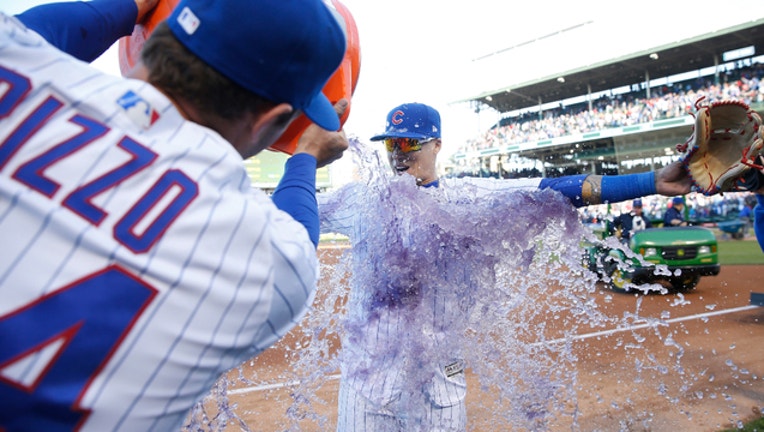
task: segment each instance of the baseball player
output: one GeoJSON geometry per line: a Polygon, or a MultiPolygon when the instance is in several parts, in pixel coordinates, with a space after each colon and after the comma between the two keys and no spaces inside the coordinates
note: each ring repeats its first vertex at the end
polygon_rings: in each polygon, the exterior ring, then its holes
{"type": "Polygon", "coordinates": [[[186,0],[156,30],[144,48],[139,80],[108,76],[56,48],[20,20],[0,13],[0,212],[0,298],[0,431],[46,430],[117,431],[177,430],[190,409],[221,374],[271,345],[299,321],[314,294],[317,269],[315,250],[318,238],[315,169],[338,158],[348,145],[343,133],[337,131],[345,100],[333,107],[320,91],[345,54],[345,36],[333,15],[320,0],[277,1],[269,0],[186,0]],[[286,165],[284,177],[272,197],[252,188],[242,160],[268,147],[301,111],[317,124],[306,131],[286,165]]]}
{"type": "MultiPolygon", "coordinates": [[[[469,313],[453,294],[445,291],[463,284],[473,284],[476,276],[459,261],[469,258],[469,243],[460,251],[438,251],[453,258],[439,263],[437,269],[420,268],[425,261],[415,259],[419,250],[417,241],[439,236],[445,240],[451,233],[443,232],[427,212],[415,217],[401,213],[391,215],[359,211],[370,195],[384,199],[393,191],[383,190],[376,196],[368,184],[356,181],[330,194],[318,194],[321,230],[348,235],[352,243],[353,276],[341,356],[341,380],[338,407],[338,431],[409,431],[418,430],[465,431],[466,424],[464,363],[459,354],[464,347],[453,346],[451,335],[462,314],[469,313]],[[385,250],[373,249],[375,235],[384,238],[385,250]],[[411,382],[419,383],[420,377],[426,377],[416,394],[410,394],[411,382]]],[[[384,142],[391,167],[396,174],[413,176],[420,187],[413,196],[398,197],[402,202],[409,198],[417,206],[427,197],[457,204],[463,196],[472,198],[551,188],[562,193],[576,207],[609,201],[616,202],[657,193],[675,195],[690,192],[690,182],[679,162],[655,172],[617,176],[578,175],[559,178],[501,180],[482,178],[439,179],[435,162],[442,146],[440,114],[432,107],[418,103],[407,103],[392,109],[387,116],[385,132],[370,139],[384,142]]],[[[490,280],[491,268],[475,270],[490,280]]],[[[380,212],[389,212],[389,208],[379,205],[380,212]]],[[[501,215],[503,208],[492,208],[501,215]]]]}

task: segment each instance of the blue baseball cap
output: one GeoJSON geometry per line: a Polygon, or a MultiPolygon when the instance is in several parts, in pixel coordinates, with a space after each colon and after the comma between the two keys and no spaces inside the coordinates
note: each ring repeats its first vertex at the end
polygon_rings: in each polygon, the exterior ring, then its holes
{"type": "Polygon", "coordinates": [[[419,103],[406,103],[392,109],[389,113],[386,120],[386,129],[384,133],[372,137],[370,141],[378,141],[390,138],[412,138],[420,140],[427,140],[441,137],[441,123],[440,116],[437,110],[427,105],[419,103]]]}
{"type": "Polygon", "coordinates": [[[632,207],[643,207],[643,205],[641,199],[635,199],[634,201],[633,199],[632,207]]]}
{"type": "Polygon", "coordinates": [[[340,126],[338,115],[322,90],[343,59],[346,47],[341,15],[327,2],[319,0],[180,0],[167,21],[170,29],[185,47],[217,71],[242,87],[275,103],[288,103],[305,114],[312,121],[327,130],[338,130],[340,126]]]}
{"type": "Polygon", "coordinates": [[[681,196],[677,196],[672,199],[672,202],[674,205],[679,204],[683,204],[684,202],[683,198],[681,196]]]}

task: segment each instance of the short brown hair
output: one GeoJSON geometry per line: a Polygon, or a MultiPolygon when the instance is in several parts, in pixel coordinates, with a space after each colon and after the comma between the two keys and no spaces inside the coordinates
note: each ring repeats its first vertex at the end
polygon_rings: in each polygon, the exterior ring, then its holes
{"type": "Polygon", "coordinates": [[[149,72],[148,82],[172,97],[183,99],[193,104],[201,112],[211,116],[230,120],[238,118],[247,112],[260,113],[275,106],[275,103],[245,89],[216,71],[182,45],[170,30],[165,22],[157,26],[143,48],[141,55],[142,60],[149,72]]]}

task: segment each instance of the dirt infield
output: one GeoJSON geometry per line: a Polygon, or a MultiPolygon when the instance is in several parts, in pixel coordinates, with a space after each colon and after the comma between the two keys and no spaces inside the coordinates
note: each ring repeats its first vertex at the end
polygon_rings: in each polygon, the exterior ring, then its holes
{"type": "MultiPolygon", "coordinates": [[[[648,295],[617,294],[601,286],[594,296],[599,309],[613,316],[637,314],[642,320],[627,328],[604,328],[580,334],[570,342],[576,359],[575,402],[567,408],[567,414],[539,426],[537,430],[627,431],[717,431],[761,415],[764,403],[764,308],[749,304],[751,292],[764,292],[761,276],[764,272],[764,266],[723,266],[719,276],[703,278],[695,291],[686,294],[648,295]]],[[[225,430],[281,431],[286,430],[316,431],[335,430],[338,371],[325,371],[310,393],[310,409],[300,414],[288,413],[295,396],[301,397],[289,381],[290,360],[300,348],[298,340],[290,334],[279,344],[231,375],[229,381],[235,384],[228,391],[228,398],[241,422],[232,422],[225,430]],[[242,382],[241,377],[257,376],[258,381],[242,382]],[[305,418],[301,422],[287,420],[301,415],[305,418]]],[[[468,431],[524,430],[503,426],[497,427],[492,402],[495,395],[490,388],[482,388],[474,375],[468,369],[468,431]]],[[[321,250],[321,261],[336,259],[337,251],[321,250]]]]}

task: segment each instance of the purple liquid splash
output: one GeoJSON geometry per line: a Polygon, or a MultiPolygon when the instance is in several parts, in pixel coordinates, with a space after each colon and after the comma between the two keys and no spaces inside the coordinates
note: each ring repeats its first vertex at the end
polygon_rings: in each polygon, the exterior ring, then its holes
{"type": "MultiPolygon", "coordinates": [[[[334,266],[322,264],[323,290],[302,325],[294,330],[301,344],[286,354],[291,368],[267,380],[256,370],[222,379],[190,415],[187,430],[221,430],[233,424],[242,430],[272,430],[243,422],[226,394],[232,385],[259,386],[289,382],[291,387],[291,403],[278,430],[299,431],[301,422],[308,420],[320,430],[333,430],[336,426],[315,408],[318,403],[336,407],[337,400],[323,400],[318,391],[342,371],[344,378],[385,384],[397,395],[413,430],[428,430],[423,420],[427,407],[420,395],[430,390],[435,369],[455,361],[463,361],[472,380],[467,392],[492,394],[491,400],[473,400],[467,413],[468,430],[579,430],[577,357],[572,346],[576,334],[651,321],[640,316],[641,298],[636,301],[635,311],[616,318],[606,316],[596,305],[597,277],[581,265],[581,242],[602,243],[580,222],[578,214],[564,197],[551,190],[480,194],[472,186],[419,188],[411,176],[395,176],[379,153],[352,139],[350,152],[358,169],[354,208],[363,222],[362,236],[351,239],[352,245],[334,266]],[[376,329],[395,323],[399,331],[384,333],[376,329]],[[392,380],[389,371],[398,371],[392,380]]],[[[682,345],[666,359],[644,349],[642,343],[649,334],[617,342],[621,349],[634,351],[634,382],[646,382],[682,410],[677,395],[704,377],[686,374],[681,365],[682,345]],[[677,383],[654,378],[671,374],[681,377],[677,383]]],[[[624,414],[625,424],[642,423],[642,427],[650,429],[650,415],[631,420],[625,409],[633,403],[627,398],[602,400],[624,414]]],[[[661,329],[661,320],[652,319],[655,338],[674,342],[676,335],[661,329]]],[[[607,239],[607,246],[620,246],[616,239],[607,239]]]]}

